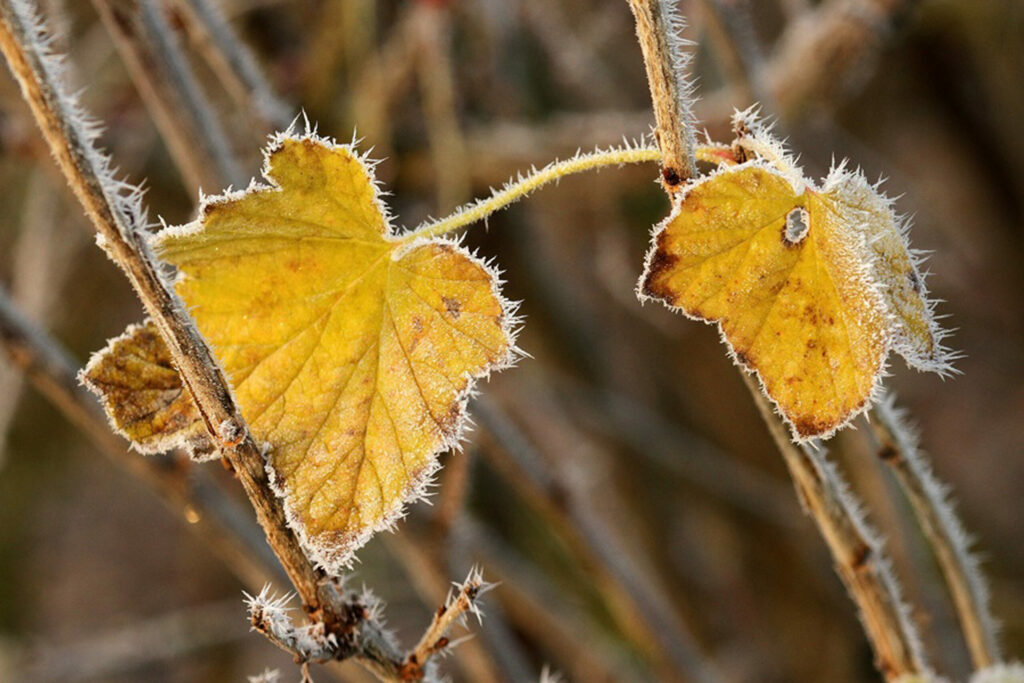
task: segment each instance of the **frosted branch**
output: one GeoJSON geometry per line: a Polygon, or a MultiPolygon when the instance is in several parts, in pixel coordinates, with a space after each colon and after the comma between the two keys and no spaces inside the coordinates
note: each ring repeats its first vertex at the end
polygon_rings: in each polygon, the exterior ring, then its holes
{"type": "Polygon", "coordinates": [[[696,175],[694,120],[692,109],[692,87],[684,75],[690,57],[685,50],[686,44],[680,36],[684,23],[674,6],[673,0],[628,0],[636,21],[636,30],[643,56],[656,119],[656,137],[662,153],[662,178],[664,187],[671,192],[696,175]]]}
{"type": "Polygon", "coordinates": [[[448,652],[460,641],[451,641],[447,634],[456,623],[465,626],[465,616],[470,614],[476,617],[478,622],[482,622],[483,615],[478,604],[478,599],[496,585],[483,581],[482,572],[479,568],[473,568],[463,583],[453,583],[455,590],[450,592],[445,602],[435,613],[430,624],[412,651],[407,654],[400,674],[402,678],[416,680],[424,678],[428,675],[431,660],[434,656],[448,652]]]}
{"type": "Polygon", "coordinates": [[[878,444],[878,456],[890,469],[910,503],[919,524],[931,546],[948,586],[974,665],[979,668],[993,665],[1001,660],[996,622],[989,608],[989,592],[977,557],[970,552],[971,539],[957,515],[946,485],[937,479],[928,460],[918,447],[917,434],[907,423],[905,413],[896,406],[894,396],[888,395],[870,411],[870,425],[878,444]]]}
{"type": "Polygon", "coordinates": [[[836,468],[826,458],[824,452],[809,446],[797,446],[791,442],[785,427],[750,376],[744,373],[743,377],[789,469],[804,509],[814,520],[832,555],[836,570],[858,608],[862,624],[875,655],[876,665],[887,680],[893,681],[905,675],[930,674],[930,669],[908,607],[902,600],[900,588],[888,560],[884,554],[882,540],[865,520],[861,504],[852,493],[836,468]]]}
{"type": "MultiPolygon", "coordinates": [[[[87,118],[75,99],[69,95],[60,77],[60,58],[52,54],[43,24],[24,0],[0,0],[0,47],[59,166],[96,229],[100,245],[124,272],[166,341],[174,362],[215,442],[221,440],[218,427],[227,421],[238,426],[238,443],[220,443],[223,456],[233,468],[253,506],[267,539],[308,609],[319,612],[327,625],[342,622],[327,586],[326,577],[306,556],[297,537],[287,524],[281,504],[269,484],[262,451],[251,437],[216,361],[179,300],[169,290],[145,244],[146,221],[139,188],[115,179],[109,158],[96,148],[97,126],[87,118]]],[[[359,656],[374,656],[361,651],[359,656]]]]}

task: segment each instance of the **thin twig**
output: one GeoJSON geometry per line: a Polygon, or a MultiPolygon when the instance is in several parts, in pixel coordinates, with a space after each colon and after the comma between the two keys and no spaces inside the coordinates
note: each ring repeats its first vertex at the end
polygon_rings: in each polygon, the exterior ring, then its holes
{"type": "Polygon", "coordinates": [[[480,597],[495,586],[483,581],[481,569],[473,567],[462,584],[454,583],[455,591],[450,591],[445,601],[434,614],[431,622],[414,648],[407,655],[400,675],[405,680],[416,680],[424,678],[432,658],[454,646],[448,635],[453,626],[464,622],[466,615],[472,614],[481,622],[483,617],[477,602],[480,597]]]}
{"type": "Polygon", "coordinates": [[[455,78],[451,53],[451,14],[445,7],[420,2],[416,9],[414,23],[418,40],[418,57],[415,61],[431,153],[434,161],[439,211],[446,212],[467,200],[471,195],[467,166],[466,145],[459,123],[455,90],[455,78]]]}
{"type": "Polygon", "coordinates": [[[186,521],[189,529],[197,533],[233,573],[248,587],[255,589],[272,579],[280,581],[283,577],[259,530],[241,510],[220,492],[209,476],[200,471],[188,472],[167,459],[141,457],[129,451],[125,442],[112,431],[93,398],[77,381],[77,364],[58,343],[27,320],[0,289],[0,341],[13,364],[23,372],[37,389],[108,458],[151,488],[172,512],[186,521]]]}
{"type": "MultiPolygon", "coordinates": [[[[387,535],[383,539],[390,553],[402,566],[409,581],[424,603],[431,606],[444,602],[449,592],[450,585],[447,572],[440,566],[435,553],[431,553],[431,546],[435,544],[424,542],[431,537],[427,534],[410,533],[406,531],[387,535]]],[[[462,668],[467,679],[484,683],[501,681],[500,671],[479,638],[474,638],[460,647],[457,664],[462,668]]]]}
{"type": "Polygon", "coordinates": [[[918,447],[918,439],[912,428],[907,426],[902,411],[896,407],[894,398],[890,395],[871,410],[870,428],[875,438],[879,458],[888,466],[910,503],[919,524],[930,544],[949,588],[975,668],[982,669],[1001,661],[996,622],[989,608],[989,592],[977,558],[970,551],[970,539],[948,496],[948,487],[936,479],[930,464],[918,447]]]}
{"type": "Polygon", "coordinates": [[[243,185],[247,179],[234,161],[229,140],[195,78],[160,7],[152,0],[94,0],[94,5],[113,38],[131,77],[164,140],[173,159],[193,192],[203,186],[219,188],[223,178],[236,185],[243,185]]]}
{"type": "Polygon", "coordinates": [[[908,608],[903,602],[889,562],[883,553],[881,540],[865,521],[858,502],[823,453],[806,446],[798,446],[792,443],[785,427],[750,376],[744,373],[743,377],[767,426],[789,469],[804,509],[813,518],[830,550],[838,573],[859,609],[862,624],[875,654],[877,667],[887,680],[893,681],[905,675],[928,674],[930,670],[908,608]]]}
{"type": "Polygon", "coordinates": [[[43,134],[68,181],[98,233],[101,244],[109,256],[122,268],[168,345],[172,358],[193,398],[207,428],[241,482],[268,540],[307,609],[344,643],[337,658],[354,656],[384,679],[395,674],[402,655],[385,643],[360,637],[364,621],[341,602],[332,581],[307,558],[294,532],[288,527],[280,500],[270,488],[263,452],[252,437],[215,360],[178,299],[169,291],[144,243],[145,217],[138,189],[115,179],[108,158],[95,148],[96,129],[89,126],[78,103],[66,93],[60,80],[57,58],[46,50],[46,36],[40,21],[21,0],[0,0],[0,45],[43,134]]]}
{"type": "Polygon", "coordinates": [[[607,635],[588,614],[583,611],[554,586],[548,574],[535,566],[493,532],[468,515],[462,515],[452,530],[456,541],[470,550],[474,558],[488,567],[488,571],[502,580],[501,600],[509,619],[519,632],[527,634],[536,644],[564,663],[574,673],[572,680],[595,681],[639,680],[642,676],[637,668],[637,660],[626,657],[622,641],[607,635]]]}
{"type": "Polygon", "coordinates": [[[695,141],[693,117],[690,105],[691,87],[686,80],[683,72],[687,59],[679,33],[682,28],[682,20],[673,6],[673,0],[628,0],[636,21],[636,30],[643,55],[657,124],[656,135],[662,154],[662,182],[667,191],[674,191],[698,174],[694,153],[695,141]]]}
{"type": "Polygon", "coordinates": [[[240,107],[253,109],[252,113],[259,118],[267,132],[286,128],[293,117],[293,108],[278,98],[259,67],[252,51],[237,35],[214,0],[177,0],[177,6],[182,10],[181,15],[185,20],[188,34],[234,100],[240,107]]]}

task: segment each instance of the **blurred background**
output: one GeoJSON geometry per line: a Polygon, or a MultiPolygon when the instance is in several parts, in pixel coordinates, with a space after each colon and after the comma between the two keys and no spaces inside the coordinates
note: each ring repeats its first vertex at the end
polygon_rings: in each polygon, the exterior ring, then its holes
{"type": "MultiPolygon", "coordinates": [[[[501,585],[484,599],[485,620],[441,667],[455,681],[536,681],[545,665],[572,681],[697,680],[701,668],[726,681],[876,681],[871,653],[823,542],[799,506],[785,467],[715,329],[637,302],[633,292],[651,226],[668,212],[653,164],[566,178],[469,232],[466,243],[498,263],[527,320],[519,344],[531,356],[491,379],[469,407],[477,425],[460,454],[446,454],[431,505],[417,503],[395,534],[380,535],[362,550],[349,584],[368,586],[387,603],[387,618],[405,647],[413,646],[448,588],[476,562],[501,585]]],[[[480,195],[528,167],[648,133],[653,122],[643,64],[626,0],[93,0],[43,0],[40,4],[85,104],[106,128],[102,141],[127,179],[145,184],[152,217],[174,224],[192,219],[200,186],[210,194],[258,174],[265,137],[303,109],[323,134],[371,148],[399,225],[411,227],[480,195]]],[[[963,357],[952,380],[914,373],[896,358],[886,383],[915,422],[940,478],[949,482],[984,562],[1007,655],[1024,655],[1024,199],[1024,4],[1016,0],[684,0],[702,127],[726,143],[731,110],[760,101],[814,178],[826,173],[832,158],[850,157],[914,215],[913,246],[932,251],[929,284],[963,357]]],[[[0,681],[238,681],[271,667],[298,681],[291,659],[248,628],[240,591],[258,589],[261,577],[196,531],[202,511],[183,502],[200,480],[250,512],[228,473],[216,463],[193,468],[176,455],[158,460],[170,505],[127,468],[123,441],[83,433],[0,354],[0,681]]],[[[124,278],[93,244],[90,227],[60,177],[6,68],[0,76],[0,283],[22,313],[64,345],[77,365],[143,314],[124,278]]],[[[864,429],[847,429],[828,445],[882,532],[937,668],[962,681],[971,667],[937,567],[864,429]]],[[[370,680],[355,663],[312,670],[316,680],[370,680]]]]}

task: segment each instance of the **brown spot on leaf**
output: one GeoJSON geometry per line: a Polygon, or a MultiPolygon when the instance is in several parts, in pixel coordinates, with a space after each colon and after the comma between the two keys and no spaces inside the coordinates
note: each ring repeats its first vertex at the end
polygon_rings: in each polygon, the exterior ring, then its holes
{"type": "Polygon", "coordinates": [[[461,303],[458,299],[442,296],[442,301],[445,307],[446,312],[454,319],[459,319],[461,312],[461,303]]]}
{"type": "Polygon", "coordinates": [[[795,429],[798,435],[805,438],[816,436],[825,432],[833,426],[822,420],[809,416],[799,417],[793,420],[795,429]]]}
{"type": "MultiPolygon", "coordinates": [[[[659,247],[654,253],[649,264],[647,275],[643,283],[642,290],[645,295],[662,299],[671,303],[675,298],[674,293],[660,281],[662,274],[673,269],[679,259],[676,255],[668,254],[659,243],[659,247]]],[[[659,242],[663,241],[659,236],[659,242]]]]}

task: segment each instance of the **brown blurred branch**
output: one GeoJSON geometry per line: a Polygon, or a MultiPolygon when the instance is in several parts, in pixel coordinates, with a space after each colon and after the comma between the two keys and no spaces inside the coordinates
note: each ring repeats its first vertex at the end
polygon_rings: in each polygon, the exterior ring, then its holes
{"type": "Polygon", "coordinates": [[[451,15],[446,7],[420,2],[415,8],[413,21],[417,42],[415,62],[431,152],[435,167],[439,211],[446,212],[454,209],[469,199],[471,192],[467,167],[466,146],[459,122],[455,89],[455,77],[451,52],[451,15]]]}
{"type": "Polygon", "coordinates": [[[802,13],[789,23],[784,34],[779,40],[764,75],[768,91],[773,95],[780,114],[787,118],[795,118],[814,102],[835,100],[851,87],[858,78],[870,74],[869,66],[887,40],[894,24],[916,7],[918,0],[830,0],[802,13]]]}
{"type": "Polygon", "coordinates": [[[805,510],[814,520],[832,555],[836,570],[859,609],[862,624],[876,657],[876,666],[889,682],[906,675],[929,674],[930,670],[921,647],[920,639],[912,622],[877,534],[867,526],[859,509],[860,505],[823,454],[812,447],[795,445],[790,440],[786,428],[775,413],[772,406],[748,374],[743,373],[744,379],[792,476],[801,502],[805,510]]]}
{"type": "MultiPolygon", "coordinates": [[[[55,200],[48,173],[33,169],[28,178],[17,241],[12,249],[13,265],[11,297],[27,315],[42,320],[48,319],[67,276],[71,259],[84,244],[84,231],[73,231],[64,239],[55,239],[64,206],[64,201],[55,200]]],[[[0,363],[0,383],[5,389],[0,396],[0,471],[4,468],[7,451],[5,447],[6,436],[22,393],[22,374],[10,366],[0,363]]]]}
{"type": "Polygon", "coordinates": [[[162,661],[172,662],[185,655],[245,638],[247,633],[244,621],[238,618],[238,601],[233,600],[187,608],[130,623],[116,630],[93,634],[68,644],[48,644],[44,647],[26,647],[20,654],[12,680],[63,683],[104,680],[136,673],[137,676],[155,663],[162,661]]]}
{"type": "Polygon", "coordinates": [[[235,101],[237,105],[260,120],[266,132],[286,129],[294,115],[292,108],[278,97],[258,66],[255,57],[247,45],[238,37],[214,0],[175,0],[189,36],[235,101]]]}
{"type": "Polygon", "coordinates": [[[472,556],[487,566],[489,573],[497,575],[503,582],[499,596],[508,617],[520,632],[527,634],[553,657],[562,662],[572,674],[571,680],[594,682],[601,681],[636,680],[641,676],[633,665],[635,661],[628,661],[618,643],[606,635],[591,618],[554,586],[549,575],[537,568],[493,531],[484,527],[469,515],[463,515],[453,528],[454,539],[471,552],[472,556]]]}
{"type": "Polygon", "coordinates": [[[129,451],[125,442],[112,431],[93,398],[77,381],[77,363],[52,338],[29,322],[0,289],[0,339],[9,358],[28,378],[36,388],[108,458],[151,488],[171,511],[188,522],[188,528],[197,533],[233,573],[248,587],[256,589],[272,579],[280,581],[283,577],[259,530],[250,519],[219,491],[209,476],[177,464],[169,458],[144,457],[129,451]]]}
{"type": "Polygon", "coordinates": [[[236,185],[243,185],[247,180],[234,160],[230,142],[193,74],[157,0],[92,0],[111,36],[146,107],[149,111],[186,183],[193,193],[201,187],[219,188],[223,178],[236,185]]]}
{"type": "Polygon", "coordinates": [[[988,606],[988,590],[977,559],[971,554],[969,537],[948,498],[948,488],[936,479],[928,461],[918,448],[916,435],[905,423],[905,419],[890,396],[871,409],[869,422],[879,459],[887,465],[910,503],[917,521],[929,543],[948,586],[975,668],[980,669],[998,663],[1001,659],[995,621],[988,606]]]}

